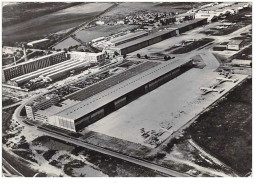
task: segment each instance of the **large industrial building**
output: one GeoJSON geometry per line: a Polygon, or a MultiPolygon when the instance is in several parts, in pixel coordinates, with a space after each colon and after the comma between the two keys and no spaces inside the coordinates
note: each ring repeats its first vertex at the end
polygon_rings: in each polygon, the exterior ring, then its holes
{"type": "Polygon", "coordinates": [[[183,59],[164,62],[154,62],[150,61],[142,63],[121,73],[117,74],[88,87],[73,93],[65,97],[65,101],[59,104],[63,104],[63,106],[59,106],[55,105],[44,109],[38,110],[33,113],[35,120],[42,121],[54,126],[68,130],[74,131],[78,131],[90,124],[102,118],[108,114],[120,108],[138,97],[151,91],[186,71],[192,67],[192,61],[183,59]]]}
{"type": "Polygon", "coordinates": [[[37,78],[40,76],[47,77],[51,79],[51,80],[55,80],[66,75],[67,74],[71,71],[73,70],[76,71],[81,70],[89,66],[90,65],[88,61],[70,59],[60,63],[44,68],[38,70],[15,78],[11,79],[8,83],[15,86],[20,86],[26,83],[35,78],[37,78]]]}
{"type": "Polygon", "coordinates": [[[169,30],[159,31],[138,39],[128,42],[125,43],[112,48],[110,49],[117,52],[122,55],[124,55],[130,53],[148,46],[159,42],[168,38],[172,37],[176,35],[176,29],[171,29],[169,30]]]}
{"type": "Polygon", "coordinates": [[[201,26],[207,23],[207,19],[205,18],[203,19],[195,19],[184,23],[171,25],[169,29],[156,32],[138,39],[132,41],[126,42],[123,44],[117,45],[119,46],[109,48],[110,51],[115,51],[122,55],[124,55],[135,51],[151,45],[180,34],[192,29],[197,28],[195,27],[201,26]]]}
{"type": "Polygon", "coordinates": [[[148,32],[144,31],[136,31],[138,32],[129,33],[125,35],[111,39],[110,41],[112,46],[117,46],[125,43],[128,42],[132,41],[137,39],[148,35],[148,32]]]}
{"type": "Polygon", "coordinates": [[[31,60],[26,62],[20,63],[19,64],[4,68],[2,71],[3,81],[4,82],[16,77],[27,74],[28,73],[36,71],[36,70],[44,68],[64,61],[67,60],[66,56],[64,51],[60,51],[52,54],[40,57],[36,59],[31,60]]]}

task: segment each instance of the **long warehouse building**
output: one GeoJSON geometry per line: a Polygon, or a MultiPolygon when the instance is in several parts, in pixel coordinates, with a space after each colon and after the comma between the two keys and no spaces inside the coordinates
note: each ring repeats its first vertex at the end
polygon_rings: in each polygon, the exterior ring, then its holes
{"type": "Polygon", "coordinates": [[[117,37],[110,40],[110,41],[113,46],[117,46],[123,44],[127,42],[132,41],[137,39],[148,35],[148,32],[144,31],[136,31],[138,32],[129,33],[123,36],[117,37]]]}
{"type": "MultiPolygon", "coordinates": [[[[159,62],[145,62],[126,71],[118,74],[77,92],[65,98],[77,102],[77,103],[59,112],[47,117],[48,124],[61,128],[73,131],[78,131],[90,124],[102,118],[108,114],[120,108],[138,97],[151,91],[188,70],[192,67],[192,61],[188,59],[174,59],[176,60],[161,63],[159,62]]],[[[43,113],[47,113],[46,109],[43,113]]]]}
{"type": "Polygon", "coordinates": [[[40,57],[36,59],[21,63],[8,67],[7,67],[2,70],[3,82],[4,82],[16,77],[27,74],[28,73],[36,71],[36,70],[51,66],[53,65],[67,60],[67,59],[66,55],[64,51],[60,51],[52,54],[40,57]]]}
{"type": "Polygon", "coordinates": [[[195,28],[201,26],[208,23],[206,18],[201,18],[203,19],[196,19],[186,22],[183,23],[170,25],[170,28],[150,34],[141,38],[118,45],[119,46],[109,48],[109,50],[118,52],[119,54],[124,55],[138,50],[143,48],[157,43],[164,40],[175,36],[195,28]]]}
{"type": "Polygon", "coordinates": [[[32,79],[36,78],[40,76],[48,77],[52,79],[53,80],[57,79],[65,75],[65,73],[67,73],[72,70],[80,70],[89,66],[91,64],[87,61],[75,60],[68,60],[57,64],[56,64],[52,66],[37,70],[37,71],[20,76],[13,79],[12,78],[10,82],[8,82],[12,85],[16,86],[20,86],[26,83],[32,79]]]}

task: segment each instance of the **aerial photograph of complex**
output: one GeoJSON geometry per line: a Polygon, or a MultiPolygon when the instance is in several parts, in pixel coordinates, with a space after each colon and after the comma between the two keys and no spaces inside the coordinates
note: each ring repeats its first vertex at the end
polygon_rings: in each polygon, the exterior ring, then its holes
{"type": "Polygon", "coordinates": [[[2,2],[2,164],[2,177],[252,177],[252,2],[42,2],[7,2],[2,2]]]}

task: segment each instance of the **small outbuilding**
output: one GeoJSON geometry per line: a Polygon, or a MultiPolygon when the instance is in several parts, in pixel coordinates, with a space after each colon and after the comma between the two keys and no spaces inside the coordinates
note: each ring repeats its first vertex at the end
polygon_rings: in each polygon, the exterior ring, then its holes
{"type": "Polygon", "coordinates": [[[236,50],[237,51],[241,49],[244,45],[244,41],[242,40],[234,40],[230,41],[227,45],[227,49],[230,50],[236,50]]]}

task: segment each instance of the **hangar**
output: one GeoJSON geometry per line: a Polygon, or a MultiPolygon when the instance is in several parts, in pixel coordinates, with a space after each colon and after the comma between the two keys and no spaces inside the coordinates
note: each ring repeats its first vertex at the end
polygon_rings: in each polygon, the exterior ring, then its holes
{"type": "Polygon", "coordinates": [[[92,123],[102,118],[112,112],[118,109],[139,97],[155,89],[161,85],[178,76],[192,67],[192,61],[188,59],[180,59],[169,62],[151,62],[151,61],[142,63],[124,72],[118,74],[93,85],[70,95],[66,99],[74,100],[78,103],[69,107],[62,111],[52,116],[48,117],[48,124],[61,128],[73,131],[78,131],[92,123]]]}
{"type": "Polygon", "coordinates": [[[124,55],[135,51],[159,42],[164,40],[175,36],[200,26],[207,24],[207,18],[204,18],[200,19],[196,19],[186,22],[183,23],[170,25],[171,26],[167,30],[163,30],[150,34],[138,39],[132,41],[126,42],[115,47],[110,48],[109,50],[112,50],[117,52],[122,55],[124,55]]]}

